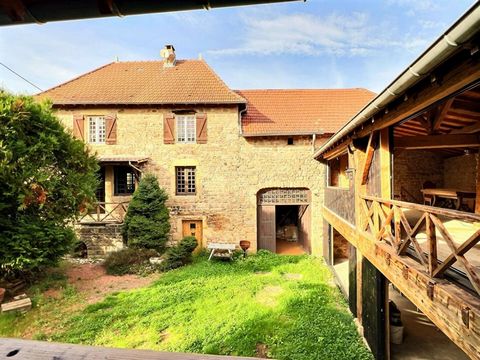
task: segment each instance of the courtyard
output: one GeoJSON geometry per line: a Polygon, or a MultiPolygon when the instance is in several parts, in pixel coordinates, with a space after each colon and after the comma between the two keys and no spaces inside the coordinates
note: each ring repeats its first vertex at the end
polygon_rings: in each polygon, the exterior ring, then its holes
{"type": "Polygon", "coordinates": [[[100,265],[65,265],[33,288],[34,309],[26,314],[0,315],[0,337],[17,337],[100,346],[256,357],[282,359],[310,359],[315,358],[370,359],[371,355],[361,340],[344,300],[322,260],[307,256],[280,256],[262,250],[258,255],[232,261],[207,261],[205,256],[197,256],[191,265],[159,275],[117,277],[101,274],[100,265]]]}

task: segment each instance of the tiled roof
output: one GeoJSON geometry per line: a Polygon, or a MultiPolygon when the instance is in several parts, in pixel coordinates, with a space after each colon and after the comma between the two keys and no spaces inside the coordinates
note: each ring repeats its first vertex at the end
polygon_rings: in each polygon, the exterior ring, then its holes
{"type": "Polygon", "coordinates": [[[178,60],[174,67],[163,67],[163,61],[148,61],[116,62],[108,64],[74,79],[38,94],[37,99],[50,98],[55,105],[68,105],[133,104],[221,104],[246,103],[243,98],[228,88],[225,84],[203,60],[178,60]]]}
{"type": "Polygon", "coordinates": [[[238,90],[237,93],[247,100],[247,111],[242,118],[242,131],[245,136],[292,134],[334,133],[354,115],[369,101],[376,95],[368,90],[360,88],[351,89],[273,90],[238,90]]]}

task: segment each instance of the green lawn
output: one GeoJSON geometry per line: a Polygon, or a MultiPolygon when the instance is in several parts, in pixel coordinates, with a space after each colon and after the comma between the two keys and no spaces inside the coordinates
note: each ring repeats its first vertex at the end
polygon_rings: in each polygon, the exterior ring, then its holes
{"type": "MultiPolygon", "coordinates": [[[[108,296],[102,301],[70,315],[58,325],[58,330],[52,335],[42,337],[50,340],[74,343],[171,351],[252,356],[265,352],[271,357],[279,359],[372,359],[371,355],[362,342],[356,331],[353,320],[339,291],[333,284],[330,272],[321,260],[310,257],[279,256],[266,253],[233,262],[208,261],[203,257],[197,258],[193,264],[167,273],[149,287],[108,296]]],[[[2,320],[0,315],[0,336],[2,329],[2,320]]]]}

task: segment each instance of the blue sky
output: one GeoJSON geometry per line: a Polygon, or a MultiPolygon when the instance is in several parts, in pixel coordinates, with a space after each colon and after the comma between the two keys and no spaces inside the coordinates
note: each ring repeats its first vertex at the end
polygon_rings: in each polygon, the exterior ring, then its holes
{"type": "MultiPolygon", "coordinates": [[[[164,44],[174,44],[179,59],[203,57],[232,89],[269,88],[320,88],[365,87],[377,92],[381,90],[473,4],[473,0],[403,0],[363,1],[307,0],[309,1],[232,8],[87,20],[7,27],[0,28],[0,60],[43,89],[49,88],[118,58],[122,60],[146,60],[159,59],[159,52],[164,44]]],[[[35,89],[0,66],[0,86],[14,92],[35,93],[35,89]]]]}

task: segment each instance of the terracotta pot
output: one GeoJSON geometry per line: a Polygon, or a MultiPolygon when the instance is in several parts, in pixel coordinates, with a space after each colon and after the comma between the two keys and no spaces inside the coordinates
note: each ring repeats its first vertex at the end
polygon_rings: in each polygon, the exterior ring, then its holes
{"type": "Polygon", "coordinates": [[[3,301],[6,290],[4,288],[0,288],[0,305],[3,301]]]}
{"type": "Polygon", "coordinates": [[[250,241],[245,240],[241,240],[239,246],[240,244],[240,246],[244,252],[250,247],[250,241]]]}

